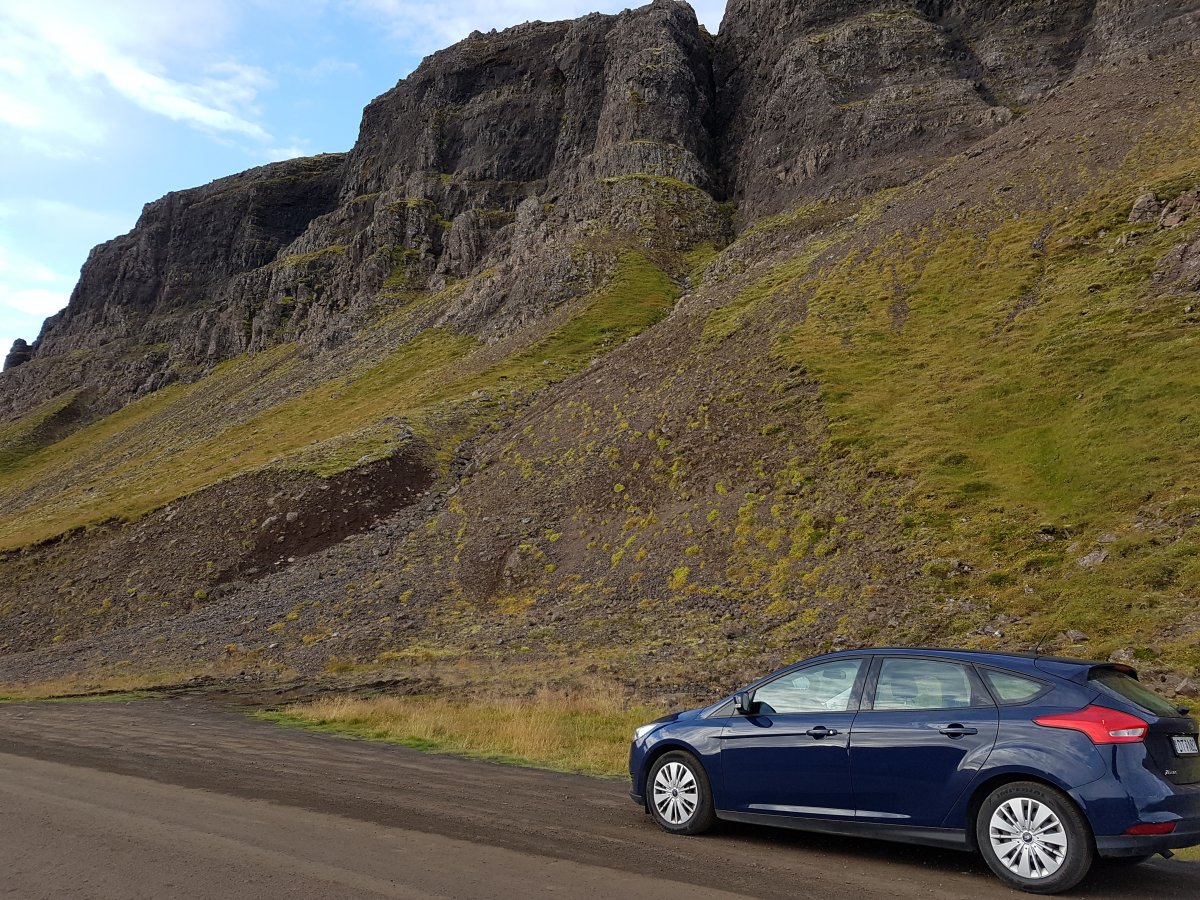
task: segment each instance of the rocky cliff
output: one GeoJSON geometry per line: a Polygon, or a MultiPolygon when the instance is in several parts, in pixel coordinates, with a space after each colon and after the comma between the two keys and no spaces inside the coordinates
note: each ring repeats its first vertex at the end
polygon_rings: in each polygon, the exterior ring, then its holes
{"type": "Polygon", "coordinates": [[[0,413],[12,417],[79,383],[100,384],[98,413],[178,379],[193,379],[224,359],[293,339],[336,342],[390,295],[490,272],[445,320],[452,327],[496,337],[578,294],[593,274],[567,257],[580,228],[599,219],[628,232],[645,201],[609,197],[615,178],[648,176],[694,186],[718,201],[733,200],[742,224],[802,201],[859,196],[907,182],[1011,121],[1075,72],[1192,42],[1199,13],[1189,0],[1149,4],[1104,0],[978,2],[974,0],[733,0],[718,37],[706,35],[685,3],[662,1],[615,16],[592,15],[573,22],[535,23],[471,38],[435,55],[365,110],[359,138],[351,152],[263,167],[149,203],[133,232],[94,249],[66,310],[48,320],[31,350],[12,353],[8,370],[30,359],[62,361],[11,373],[0,385],[0,413]]]}
{"type": "Polygon", "coordinates": [[[1197,569],[1187,550],[1196,520],[1196,424],[1176,408],[1193,390],[1198,133],[1193,91],[1200,3],[1111,0],[732,0],[718,36],[706,34],[687,4],[661,0],[636,10],[476,35],[432,57],[365,110],[357,144],[346,153],[271,165],[149,203],[134,231],[92,251],[70,303],[29,347],[13,347],[0,380],[1,667],[103,665],[154,624],[161,642],[143,656],[209,665],[218,635],[228,662],[321,668],[332,655],[364,664],[429,654],[518,660],[645,652],[709,675],[821,647],[887,639],[1005,645],[1045,632],[1095,635],[1095,652],[1134,654],[1167,675],[1193,666],[1197,569]]]}
{"type": "MultiPolygon", "coordinates": [[[[93,251],[67,309],[49,320],[32,349],[35,362],[89,350],[94,358],[60,378],[36,365],[11,376],[0,396],[8,414],[28,408],[81,381],[104,383],[105,411],[178,378],[193,378],[225,358],[295,339],[334,345],[365,317],[411,293],[489,272],[445,317],[446,323],[467,332],[499,336],[584,291],[601,263],[571,257],[584,231],[637,232],[665,191],[694,213],[712,219],[711,198],[721,194],[714,130],[715,102],[708,42],[686,4],[664,2],[616,16],[593,15],[574,22],[530,23],[499,34],[477,35],[424,61],[412,75],[366,108],[358,141],[350,153],[266,166],[149,204],[133,232],[93,251]],[[103,349],[116,340],[123,346],[116,357],[103,349]],[[129,345],[133,334],[148,350],[129,345]],[[659,179],[648,192],[645,179],[659,179]]],[[[722,223],[696,223],[697,235],[722,240],[722,223]]]]}

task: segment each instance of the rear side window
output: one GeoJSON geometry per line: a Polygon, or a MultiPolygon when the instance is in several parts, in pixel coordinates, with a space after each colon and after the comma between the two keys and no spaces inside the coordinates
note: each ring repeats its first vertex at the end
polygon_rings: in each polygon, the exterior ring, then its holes
{"type": "Polygon", "coordinates": [[[966,667],[960,664],[936,660],[888,658],[882,661],[873,706],[873,710],[928,710],[962,708],[991,704],[990,699],[979,697],[972,689],[972,680],[966,667]]]}
{"type": "Polygon", "coordinates": [[[1132,702],[1147,712],[1160,717],[1176,717],[1180,715],[1178,709],[1146,687],[1134,677],[1121,671],[1113,669],[1094,669],[1089,676],[1090,683],[1110,693],[1132,702]]]}
{"type": "Polygon", "coordinates": [[[1039,681],[1010,673],[995,670],[981,669],[980,671],[994,697],[1002,705],[1018,705],[1032,700],[1044,691],[1045,685],[1039,681]]]}

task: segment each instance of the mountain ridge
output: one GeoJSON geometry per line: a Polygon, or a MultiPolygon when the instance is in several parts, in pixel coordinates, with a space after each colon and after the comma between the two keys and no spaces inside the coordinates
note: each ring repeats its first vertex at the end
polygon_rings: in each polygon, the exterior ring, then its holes
{"type": "Polygon", "coordinates": [[[635,11],[476,35],[438,54],[366,109],[360,140],[349,153],[273,165],[151,203],[134,232],[93,252],[71,306],[3,377],[0,476],[5,671],[159,664],[327,667],[332,657],[366,668],[422,658],[554,661],[578,656],[688,680],[699,665],[714,679],[796,652],[882,639],[1008,646],[1045,630],[1090,634],[1097,652],[1134,655],[1177,687],[1195,673],[1192,463],[1172,450],[1144,451],[1137,428],[1172,446],[1195,446],[1194,422],[1168,415],[1191,390],[1177,366],[1190,344],[1192,217],[1172,227],[1129,220],[1139,195],[1183,209],[1196,184],[1195,111],[1182,88],[1194,68],[1196,4],[1065,3],[733,2],[717,38],[704,35],[687,5],[661,1],[635,11]],[[371,506],[369,486],[393,468],[405,474],[371,506]],[[1140,348],[1148,375],[1126,372],[1127,346],[1140,348]],[[149,629],[163,646],[136,652],[126,642],[149,629]]]}
{"type": "MultiPolygon", "coordinates": [[[[554,23],[529,23],[492,35],[478,34],[423,61],[409,78],[368,105],[355,147],[349,152],[259,167],[149,203],[133,232],[93,250],[67,309],[49,319],[30,351],[15,354],[7,368],[118,338],[131,327],[124,317],[151,307],[168,314],[188,307],[213,311],[163,328],[164,337],[183,324],[167,356],[147,354],[136,385],[125,379],[107,409],[246,350],[262,349],[289,334],[273,304],[302,292],[304,272],[287,282],[279,269],[331,268],[334,279],[353,284],[319,311],[369,302],[396,268],[380,248],[400,246],[420,251],[417,277],[462,277],[530,193],[586,192],[596,180],[643,172],[694,184],[721,200],[731,192],[743,224],[804,199],[866,194],[916,178],[934,162],[1012,121],[1012,104],[1035,102],[1077,67],[1187,42],[1197,11],[1185,0],[1156,5],[1153,12],[1121,0],[1075,0],[1048,13],[1032,0],[980,5],[969,2],[750,2],[729,4],[721,34],[710,42],[687,5],[665,0],[635,11],[554,23]],[[422,206],[365,237],[355,223],[374,196],[422,206]],[[199,258],[180,257],[177,234],[214,236],[199,258]],[[492,211],[483,221],[464,220],[455,234],[453,220],[474,210],[492,211]],[[799,144],[794,137],[800,120],[816,124],[799,144]],[[670,47],[672,60],[638,61],[638,54],[658,55],[670,47]],[[522,70],[513,60],[538,61],[544,71],[522,70]],[[367,252],[344,242],[374,240],[367,252]],[[743,174],[737,158],[747,151],[751,160],[743,174]],[[621,87],[590,91],[610,78],[621,87]],[[662,102],[632,100],[640,90],[662,102]],[[348,249],[351,257],[343,267],[334,258],[348,249]],[[599,43],[629,50],[597,51],[599,43]],[[110,336],[104,316],[117,320],[110,336]]],[[[3,394],[8,417],[25,400],[44,393],[10,382],[3,394]]]]}

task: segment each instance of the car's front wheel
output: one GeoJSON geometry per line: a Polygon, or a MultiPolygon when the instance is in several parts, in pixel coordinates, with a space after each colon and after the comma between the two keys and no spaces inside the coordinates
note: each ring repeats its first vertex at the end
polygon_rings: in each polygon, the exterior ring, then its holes
{"type": "Polygon", "coordinates": [[[715,820],[711,790],[703,767],[695,757],[685,751],[670,751],[655,761],[648,775],[649,811],[660,826],[671,833],[692,835],[701,833],[711,828],[715,820]]]}
{"type": "Polygon", "coordinates": [[[1076,885],[1089,871],[1095,855],[1090,829],[1084,817],[1068,797],[1051,787],[1035,782],[1014,782],[997,788],[984,800],[976,820],[977,843],[987,864],[1000,879],[1023,891],[1038,894],[1052,894],[1067,890],[1076,885]]]}

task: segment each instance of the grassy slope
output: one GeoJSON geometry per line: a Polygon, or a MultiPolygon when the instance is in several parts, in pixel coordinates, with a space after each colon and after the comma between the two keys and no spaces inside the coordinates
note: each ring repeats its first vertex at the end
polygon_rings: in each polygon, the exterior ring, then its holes
{"type": "MultiPolygon", "coordinates": [[[[1103,656],[1132,639],[1142,659],[1167,651],[1177,662],[1200,663],[1200,648],[1187,624],[1200,590],[1200,548],[1181,531],[1187,514],[1200,510],[1200,371],[1196,367],[1198,319],[1185,311],[1198,297],[1158,290],[1151,274],[1168,250],[1200,232],[1200,221],[1169,232],[1126,224],[1132,199],[1148,188],[1167,198],[1200,182],[1200,132],[1188,130],[1138,145],[1117,173],[1106,173],[1081,201],[1046,212],[1016,212],[999,199],[901,231],[811,276],[812,247],[804,247],[746,293],[804,297],[808,312],[802,324],[782,330],[774,347],[782,362],[805,366],[818,380],[832,419],[831,451],[916,479],[908,521],[912,545],[947,561],[927,566],[929,590],[985,598],[992,614],[1020,615],[1031,636],[1073,627],[1097,637],[1085,651],[1103,656]],[[1107,549],[1108,559],[1092,568],[1077,562],[1096,548],[1107,549]],[[973,567],[965,577],[956,557],[973,567]]],[[[717,340],[730,328],[728,314],[709,323],[717,340]]],[[[948,632],[973,624],[946,622],[948,632]]]]}
{"type": "MultiPolygon", "coordinates": [[[[1050,113],[998,135],[999,149],[952,162],[920,183],[856,204],[816,204],[758,224],[713,262],[690,303],[631,357],[619,353],[509,433],[489,472],[474,477],[406,551],[405,571],[378,582],[381,598],[413,595],[428,605],[439,654],[456,652],[444,629],[500,627],[478,619],[484,601],[513,621],[538,604],[565,608],[582,621],[576,630],[526,629],[516,647],[564,656],[629,644],[608,628],[614,621],[646,642],[681,644],[712,665],[765,647],[790,656],[843,643],[927,640],[1019,648],[1055,631],[1078,627],[1093,639],[1073,652],[1104,656],[1121,646],[1181,670],[1200,664],[1196,600],[1200,582],[1194,533],[1198,458],[1195,297],[1159,291],[1150,273],[1169,249],[1197,235],[1200,221],[1169,232],[1126,225],[1132,199],[1148,188],[1170,197],[1200,181],[1200,139],[1194,110],[1182,105],[1156,119],[1131,114],[1111,130],[1116,139],[1146,133],[1124,160],[1082,164],[1106,136],[1084,140],[1069,123],[1054,130],[1050,113]],[[468,545],[507,554],[497,523],[522,505],[546,532],[519,545],[512,595],[498,596],[492,558],[469,571],[468,545]],[[744,639],[720,637],[731,621],[775,630],[744,639]],[[536,505],[547,497],[573,505],[569,522],[536,505]],[[1098,548],[1108,557],[1092,568],[1077,563],[1098,548]],[[687,330],[711,307],[702,335],[687,330]],[[1040,156],[1028,148],[1035,138],[1051,148],[1040,156]]],[[[677,289],[647,258],[629,252],[606,287],[562,311],[539,337],[484,347],[436,330],[212,435],[211,424],[267,384],[288,382],[302,371],[291,347],[231,363],[203,383],[161,391],[83,433],[0,467],[0,501],[22,500],[0,523],[0,544],[17,544],[114,513],[130,515],[219,477],[272,462],[327,472],[386,449],[389,416],[409,418],[443,449],[493,413],[496,396],[558,378],[666,313],[677,289]],[[72,465],[87,469],[74,488],[57,486],[72,465]]],[[[336,608],[349,614],[360,598],[351,584],[336,608]]],[[[1100,108],[1094,93],[1066,104],[1069,109],[1100,108]]]]}
{"type": "MultiPolygon", "coordinates": [[[[570,306],[562,322],[551,332],[498,358],[467,337],[440,330],[425,330],[378,361],[368,361],[299,393],[292,385],[305,383],[304,363],[296,346],[287,345],[227,362],[198,383],[167,387],[48,447],[30,447],[22,439],[68,400],[48,404],[0,433],[0,547],[20,546],[111,517],[134,517],[218,480],[273,464],[329,474],[391,449],[396,427],[384,420],[405,417],[437,445],[455,438],[438,425],[448,411],[459,407],[476,391],[533,387],[579,369],[592,357],[656,321],[668,311],[679,293],[670,279],[642,254],[632,251],[620,256],[610,281],[570,306]],[[284,397],[263,409],[258,397],[284,397]]],[[[476,418],[490,414],[487,400],[469,404],[476,418]]]]}

